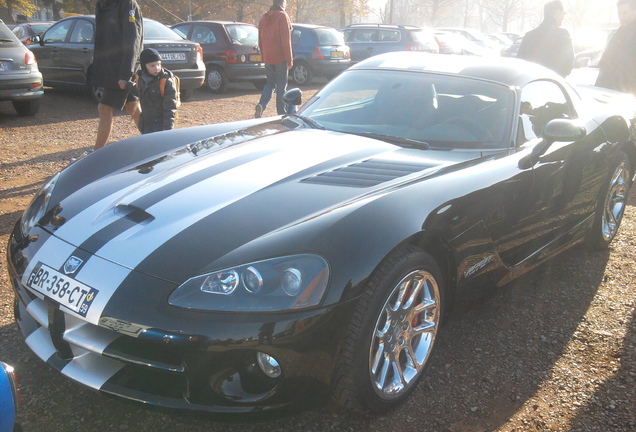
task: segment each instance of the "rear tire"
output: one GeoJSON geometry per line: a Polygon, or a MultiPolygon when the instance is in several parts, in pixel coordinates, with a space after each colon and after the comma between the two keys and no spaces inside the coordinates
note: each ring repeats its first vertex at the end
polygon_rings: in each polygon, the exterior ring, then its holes
{"type": "Polygon", "coordinates": [[[22,101],[12,101],[13,106],[17,113],[21,116],[32,116],[36,115],[39,110],[40,106],[40,99],[32,99],[34,100],[22,101]]]}
{"type": "Polygon", "coordinates": [[[184,102],[185,101],[186,101],[192,97],[194,90],[195,89],[188,89],[184,90],[181,90],[180,93],[180,100],[184,102]]]}
{"type": "Polygon", "coordinates": [[[312,73],[309,67],[306,63],[300,61],[294,64],[292,68],[291,73],[292,81],[296,84],[300,86],[305,86],[310,85],[313,79],[312,73]]]}
{"type": "Polygon", "coordinates": [[[614,157],[611,165],[610,174],[599,195],[598,202],[596,208],[594,221],[591,229],[588,233],[586,240],[586,244],[590,249],[597,250],[602,250],[607,249],[617,234],[627,203],[627,198],[631,182],[632,168],[628,157],[623,151],[619,151],[614,157]]]}
{"type": "Polygon", "coordinates": [[[333,396],[338,403],[349,409],[365,412],[382,413],[397,407],[413,392],[421,378],[428,363],[440,325],[444,301],[442,272],[433,258],[425,252],[412,246],[406,246],[389,256],[374,273],[353,314],[335,372],[333,396]]]}
{"type": "Polygon", "coordinates": [[[213,93],[220,94],[226,92],[229,85],[229,81],[224,71],[220,68],[216,66],[209,66],[206,72],[205,83],[206,88],[213,93]]]}
{"type": "Polygon", "coordinates": [[[262,80],[256,80],[252,82],[256,89],[260,91],[262,91],[266,84],[266,80],[264,79],[260,79],[262,80]]]}

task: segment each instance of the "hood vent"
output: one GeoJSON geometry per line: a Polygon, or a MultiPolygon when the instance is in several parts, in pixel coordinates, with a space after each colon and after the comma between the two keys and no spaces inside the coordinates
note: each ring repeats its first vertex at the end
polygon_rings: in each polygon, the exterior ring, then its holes
{"type": "Polygon", "coordinates": [[[355,187],[364,188],[373,187],[386,182],[424,170],[433,166],[432,164],[414,161],[401,161],[377,159],[370,159],[365,161],[322,173],[312,177],[301,180],[301,182],[308,183],[338,186],[355,187]]]}

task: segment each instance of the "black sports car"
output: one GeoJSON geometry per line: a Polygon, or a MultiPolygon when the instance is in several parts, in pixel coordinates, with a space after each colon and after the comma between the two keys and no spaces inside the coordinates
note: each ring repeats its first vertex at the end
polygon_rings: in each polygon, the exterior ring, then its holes
{"type": "Polygon", "coordinates": [[[454,300],[483,284],[501,286],[578,242],[605,249],[617,234],[636,160],[633,98],[618,93],[594,91],[581,95],[550,70],[519,60],[393,52],[361,62],[325,86],[295,114],[155,133],[114,143],[75,162],[49,180],[33,200],[12,233],[8,249],[9,269],[16,295],[16,318],[28,345],[43,360],[72,379],[104,392],[157,405],[220,412],[240,412],[276,408],[328,394],[347,407],[380,412],[398,405],[414,390],[431,355],[440,324],[454,300]]]}

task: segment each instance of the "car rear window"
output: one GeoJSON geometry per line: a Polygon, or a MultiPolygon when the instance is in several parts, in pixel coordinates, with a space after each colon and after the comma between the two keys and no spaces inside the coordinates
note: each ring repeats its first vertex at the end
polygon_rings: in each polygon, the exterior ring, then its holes
{"type": "Polygon", "coordinates": [[[5,25],[0,23],[0,46],[17,46],[21,44],[19,40],[9,28],[5,25]]]}
{"type": "Polygon", "coordinates": [[[160,23],[155,21],[145,20],[143,21],[144,28],[144,39],[184,39],[180,34],[160,23]]]}
{"type": "Polygon", "coordinates": [[[244,46],[258,46],[258,31],[257,27],[249,25],[244,25],[240,24],[238,25],[229,25],[226,27],[233,44],[244,46]]]}
{"type": "Polygon", "coordinates": [[[319,46],[320,45],[344,45],[344,39],[343,34],[334,29],[321,29],[323,28],[315,30],[319,46]]]}

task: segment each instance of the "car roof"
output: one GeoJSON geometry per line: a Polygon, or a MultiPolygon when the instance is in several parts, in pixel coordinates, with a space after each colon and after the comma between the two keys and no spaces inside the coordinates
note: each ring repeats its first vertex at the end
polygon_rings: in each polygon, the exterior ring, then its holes
{"type": "Polygon", "coordinates": [[[293,28],[294,27],[298,27],[310,29],[321,29],[319,28],[326,29],[333,29],[332,27],[321,25],[312,24],[298,23],[292,23],[293,28]]]}
{"type": "Polygon", "coordinates": [[[253,24],[236,21],[229,21],[209,20],[198,20],[194,21],[185,21],[170,25],[169,27],[173,27],[178,25],[189,24],[195,24],[199,23],[210,24],[210,23],[224,25],[243,25],[256,26],[253,24]]]}
{"type": "Polygon", "coordinates": [[[416,52],[393,52],[372,57],[354,65],[349,69],[390,69],[399,70],[422,71],[444,74],[466,76],[495,82],[512,87],[522,87],[530,82],[542,78],[563,82],[560,76],[546,67],[520,59],[505,57],[496,57],[492,58],[476,56],[444,55],[416,52]]]}
{"type": "Polygon", "coordinates": [[[366,28],[384,28],[401,29],[414,30],[425,29],[422,27],[410,25],[385,24],[375,23],[369,23],[367,24],[351,24],[343,28],[343,29],[366,28]]]}

